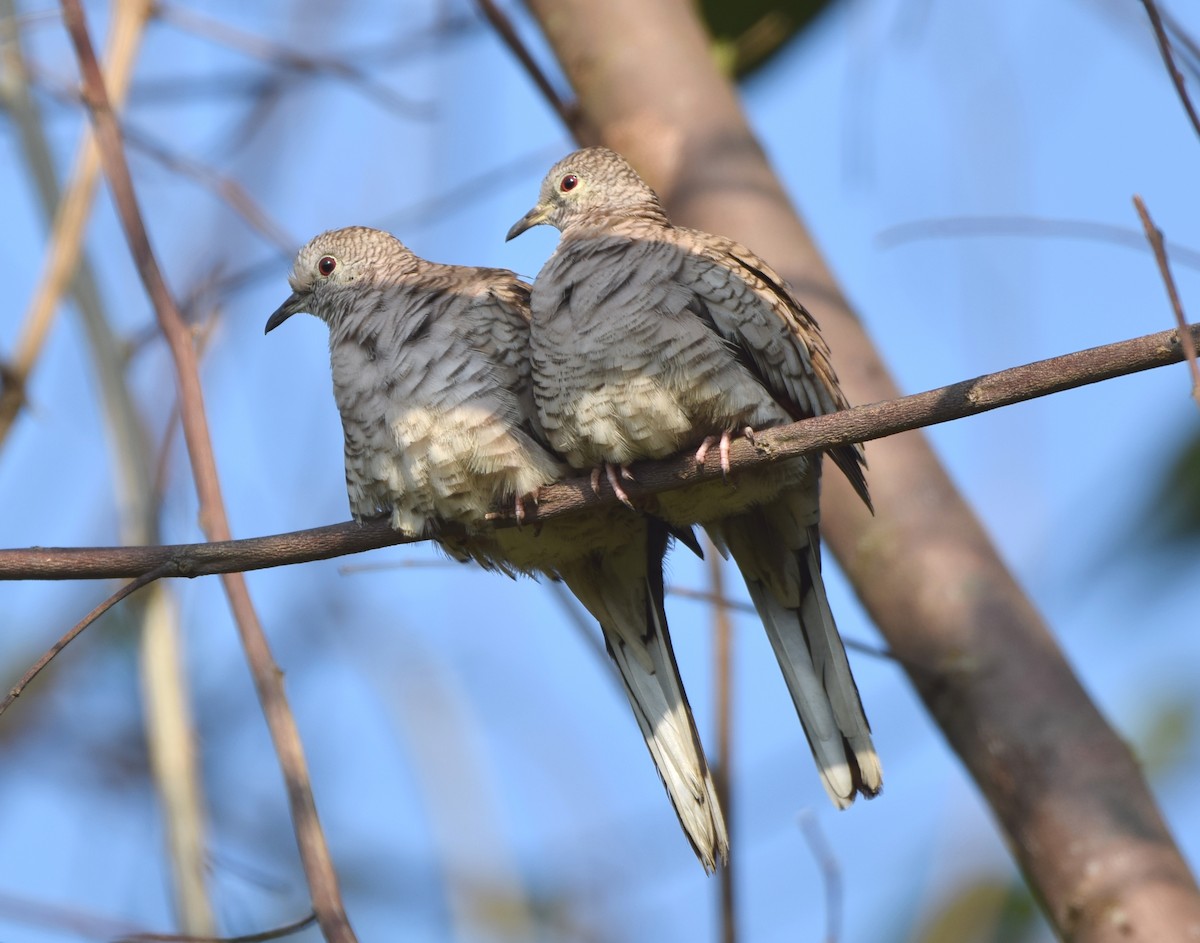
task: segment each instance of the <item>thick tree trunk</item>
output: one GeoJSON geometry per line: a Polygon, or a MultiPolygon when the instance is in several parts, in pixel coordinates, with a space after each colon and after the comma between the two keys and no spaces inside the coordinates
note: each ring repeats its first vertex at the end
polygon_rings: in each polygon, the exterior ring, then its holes
{"type": "MultiPolygon", "coordinates": [[[[826,475],[824,535],[931,712],[992,807],[1018,861],[1060,937],[1090,943],[1200,939],[1200,893],[1148,790],[1138,763],[1088,698],[1045,626],[920,435],[913,431],[875,443],[869,449],[870,483],[878,514],[870,518],[838,474],[826,475]]],[[[895,387],[772,172],[746,123],[731,83],[718,72],[690,0],[528,0],[579,97],[582,135],[621,150],[661,194],[677,222],[732,236],[751,246],[787,277],[821,323],[850,402],[870,402],[896,396],[895,387]]]]}

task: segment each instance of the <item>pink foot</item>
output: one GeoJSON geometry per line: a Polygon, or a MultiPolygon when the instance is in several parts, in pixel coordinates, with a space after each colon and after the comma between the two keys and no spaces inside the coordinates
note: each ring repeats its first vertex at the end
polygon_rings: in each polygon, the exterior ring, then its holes
{"type": "Polygon", "coordinates": [[[728,479],[731,469],[730,452],[733,430],[728,429],[723,431],[719,437],[711,435],[705,438],[695,454],[695,459],[698,464],[703,464],[710,449],[713,445],[719,445],[720,464],[723,478],[728,479]]]}
{"type": "Polygon", "coordinates": [[[601,473],[605,475],[616,497],[630,509],[637,510],[621,483],[621,479],[632,481],[634,477],[627,465],[619,465],[612,463],[606,463],[595,468],[591,471],[591,484],[593,492],[598,496],[600,495],[600,485],[601,473]]]}

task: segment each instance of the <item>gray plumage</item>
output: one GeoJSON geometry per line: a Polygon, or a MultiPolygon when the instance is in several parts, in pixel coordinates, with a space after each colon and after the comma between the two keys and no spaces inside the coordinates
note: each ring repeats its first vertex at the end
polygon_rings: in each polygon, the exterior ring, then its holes
{"type": "Polygon", "coordinates": [[[498,506],[523,508],[524,500],[569,471],[546,446],[530,389],[528,286],[506,270],[443,265],[421,260],[390,234],[360,226],[323,233],[299,250],[289,281],[294,292],[266,323],[269,332],[295,313],[310,312],[328,324],[334,394],[343,424],[347,493],[356,520],[386,514],[401,533],[435,537],[450,555],[508,573],[547,574],[564,582],[601,624],[607,647],[618,667],[637,720],[685,831],[707,871],[727,856],[729,838],[673,653],[663,609],[662,563],[670,535],[666,523],[621,508],[548,520],[535,526],[495,529],[484,524],[498,506]]]}
{"type": "MultiPolygon", "coordinates": [[[[552,168],[542,184],[538,203],[509,231],[509,238],[543,222],[561,229],[562,239],[533,284],[531,348],[535,399],[548,440],[575,468],[608,467],[609,479],[620,494],[620,477],[612,470],[637,460],[663,458],[689,448],[701,455],[719,442],[726,468],[729,436],[842,409],[846,404],[815,321],[771,268],[745,247],[721,237],[672,225],[656,196],[624,159],[607,148],[588,148],[569,155],[552,168]]],[[[880,764],[821,578],[818,525],[820,462],[801,457],[738,478],[736,488],[719,481],[659,495],[660,513],[670,521],[701,523],[738,564],[774,649],[829,795],[841,809],[852,803],[856,793],[874,797],[883,784],[880,764]]],[[[869,506],[861,449],[844,445],[828,452],[869,506]]]]}

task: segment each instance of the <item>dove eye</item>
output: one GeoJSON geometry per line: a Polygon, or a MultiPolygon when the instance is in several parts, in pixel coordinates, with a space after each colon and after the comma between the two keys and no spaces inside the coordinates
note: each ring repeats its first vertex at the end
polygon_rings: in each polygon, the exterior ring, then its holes
{"type": "Polygon", "coordinates": [[[574,189],[577,185],[579,181],[577,176],[573,174],[567,174],[560,180],[560,191],[567,192],[574,189]]]}
{"type": "Polygon", "coordinates": [[[320,274],[324,277],[329,277],[335,270],[337,266],[337,260],[331,256],[324,256],[319,260],[317,268],[320,274]]]}

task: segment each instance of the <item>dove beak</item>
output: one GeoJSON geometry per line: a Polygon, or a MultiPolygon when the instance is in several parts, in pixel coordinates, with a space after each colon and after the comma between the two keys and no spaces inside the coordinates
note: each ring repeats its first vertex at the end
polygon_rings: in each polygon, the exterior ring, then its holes
{"type": "Polygon", "coordinates": [[[293,315],[305,310],[305,299],[297,292],[293,292],[281,306],[271,315],[266,324],[264,334],[269,333],[293,315]]]}
{"type": "Polygon", "coordinates": [[[540,203],[530,210],[509,229],[505,241],[510,241],[532,227],[545,223],[550,211],[540,203]]]}

